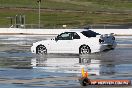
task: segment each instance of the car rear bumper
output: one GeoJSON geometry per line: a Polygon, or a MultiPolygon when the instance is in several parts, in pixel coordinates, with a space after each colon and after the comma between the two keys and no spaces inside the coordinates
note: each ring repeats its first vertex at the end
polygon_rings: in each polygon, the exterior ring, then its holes
{"type": "Polygon", "coordinates": [[[102,47],[100,49],[104,50],[107,49],[114,49],[116,46],[117,45],[115,41],[113,44],[102,44],[102,47]]]}
{"type": "Polygon", "coordinates": [[[100,52],[105,50],[114,49],[115,48],[117,44],[115,43],[111,44],[101,44],[97,46],[99,47],[95,47],[97,48],[91,52],[93,53],[96,52],[100,52]]]}

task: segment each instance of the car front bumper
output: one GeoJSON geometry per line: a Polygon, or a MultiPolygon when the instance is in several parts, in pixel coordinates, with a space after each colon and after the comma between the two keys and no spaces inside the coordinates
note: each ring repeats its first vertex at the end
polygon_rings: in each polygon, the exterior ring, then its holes
{"type": "Polygon", "coordinates": [[[35,46],[31,46],[31,52],[36,54],[36,47],[35,46]]]}

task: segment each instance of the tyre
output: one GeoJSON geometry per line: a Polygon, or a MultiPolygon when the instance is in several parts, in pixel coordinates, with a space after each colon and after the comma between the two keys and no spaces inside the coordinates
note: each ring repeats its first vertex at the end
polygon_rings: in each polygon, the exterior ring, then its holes
{"type": "Polygon", "coordinates": [[[89,46],[87,45],[82,45],[79,49],[79,54],[82,54],[83,55],[91,53],[91,50],[89,46]]]}
{"type": "Polygon", "coordinates": [[[36,54],[40,55],[44,55],[47,54],[47,50],[45,46],[44,45],[40,45],[36,47],[36,54]]]}

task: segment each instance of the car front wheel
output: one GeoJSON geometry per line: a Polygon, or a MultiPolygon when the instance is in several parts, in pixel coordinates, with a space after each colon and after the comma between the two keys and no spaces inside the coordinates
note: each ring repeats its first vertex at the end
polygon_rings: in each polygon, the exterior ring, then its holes
{"type": "Polygon", "coordinates": [[[47,50],[45,46],[44,45],[40,45],[36,47],[36,54],[40,55],[44,55],[47,54],[47,50]]]}
{"type": "Polygon", "coordinates": [[[82,54],[83,55],[91,53],[91,50],[89,46],[87,45],[82,45],[79,49],[79,54],[82,54]]]}

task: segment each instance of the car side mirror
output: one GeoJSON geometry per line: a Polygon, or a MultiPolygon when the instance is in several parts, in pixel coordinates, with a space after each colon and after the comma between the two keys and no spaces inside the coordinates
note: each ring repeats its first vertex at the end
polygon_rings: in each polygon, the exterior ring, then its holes
{"type": "Polygon", "coordinates": [[[55,37],[55,41],[58,41],[58,39],[59,38],[55,37]]]}

